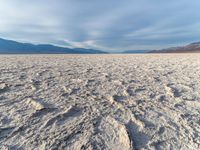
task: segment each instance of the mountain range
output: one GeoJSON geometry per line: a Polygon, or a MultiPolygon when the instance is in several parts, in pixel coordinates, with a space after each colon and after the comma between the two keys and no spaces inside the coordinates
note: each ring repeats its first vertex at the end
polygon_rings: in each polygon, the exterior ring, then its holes
{"type": "MultiPolygon", "coordinates": [[[[108,53],[108,52],[100,50],[91,49],[79,48],[71,48],[63,47],[47,44],[38,44],[22,43],[11,40],[4,39],[0,38],[0,54],[104,54],[108,53]]],[[[200,42],[196,42],[184,46],[174,47],[158,50],[127,50],[120,53],[123,53],[129,54],[134,53],[199,53],[200,51],[200,42]]]]}
{"type": "Polygon", "coordinates": [[[11,40],[8,40],[0,38],[0,54],[100,54],[107,53],[107,52],[99,50],[90,49],[78,48],[69,48],[56,46],[48,44],[38,44],[38,45],[27,43],[22,43],[11,40]]]}
{"type": "Polygon", "coordinates": [[[136,54],[139,53],[137,54],[143,53],[147,53],[151,50],[126,50],[121,53],[130,54],[136,54]]]}
{"type": "Polygon", "coordinates": [[[192,43],[185,46],[173,47],[165,49],[157,50],[150,51],[147,53],[200,53],[200,42],[194,42],[196,43],[192,43]]]}

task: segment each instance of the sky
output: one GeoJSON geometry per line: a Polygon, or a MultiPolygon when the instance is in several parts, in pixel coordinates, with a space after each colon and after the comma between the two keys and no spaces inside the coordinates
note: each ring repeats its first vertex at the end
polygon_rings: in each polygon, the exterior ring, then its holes
{"type": "Polygon", "coordinates": [[[45,43],[74,48],[80,47],[104,50],[112,52],[116,52],[126,50],[150,50],[159,49],[191,43],[200,41],[200,0],[116,0],[36,0],[0,0],[0,37],[3,38],[10,39],[22,42],[39,43],[45,43]]]}

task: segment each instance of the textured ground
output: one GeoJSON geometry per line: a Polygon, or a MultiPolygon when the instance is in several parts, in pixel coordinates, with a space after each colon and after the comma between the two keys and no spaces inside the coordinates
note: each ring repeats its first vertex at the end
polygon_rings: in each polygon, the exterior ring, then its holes
{"type": "Polygon", "coordinates": [[[89,149],[127,150],[131,149],[182,150],[196,150],[200,149],[200,54],[191,54],[151,55],[58,55],[0,56],[0,149],[27,149],[46,150],[67,149],[89,149]]]}

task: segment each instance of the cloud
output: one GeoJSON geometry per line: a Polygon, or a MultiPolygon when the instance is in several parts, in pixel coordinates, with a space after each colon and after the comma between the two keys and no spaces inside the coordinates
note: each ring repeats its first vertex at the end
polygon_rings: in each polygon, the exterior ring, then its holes
{"type": "Polygon", "coordinates": [[[61,0],[57,1],[53,0],[33,0],[1,0],[0,11],[0,37],[12,39],[25,42],[42,43],[48,43],[70,47],[79,47],[100,49],[113,51],[117,51],[131,49],[156,49],[198,41],[200,41],[200,16],[199,11],[200,5],[200,1],[196,0],[187,1],[189,0],[170,0],[166,1],[154,0],[153,1],[145,0],[136,1],[132,0],[121,1],[111,0],[108,1],[104,0],[88,0],[84,1],[78,0],[61,0]]]}

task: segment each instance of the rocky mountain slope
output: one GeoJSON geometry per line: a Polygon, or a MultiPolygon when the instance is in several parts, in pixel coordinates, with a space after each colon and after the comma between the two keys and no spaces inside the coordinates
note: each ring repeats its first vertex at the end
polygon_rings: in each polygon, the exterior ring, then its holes
{"type": "Polygon", "coordinates": [[[0,37],[0,54],[95,54],[106,53],[106,52],[98,50],[89,49],[79,48],[73,48],[75,49],[69,48],[56,46],[48,44],[42,44],[36,45],[28,43],[20,43],[15,41],[2,39],[0,37]]]}
{"type": "Polygon", "coordinates": [[[188,45],[185,46],[175,47],[165,49],[159,50],[150,51],[149,53],[199,53],[200,51],[200,42],[195,42],[197,43],[192,43],[188,45]]]}

